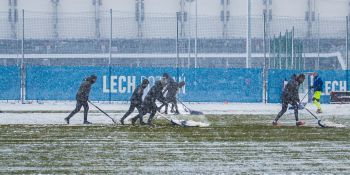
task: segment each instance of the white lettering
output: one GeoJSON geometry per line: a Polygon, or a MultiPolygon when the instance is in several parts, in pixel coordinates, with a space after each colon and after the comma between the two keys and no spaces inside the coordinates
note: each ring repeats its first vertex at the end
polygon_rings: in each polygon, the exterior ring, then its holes
{"type": "Polygon", "coordinates": [[[325,91],[324,95],[330,95],[330,92],[333,91],[346,91],[347,89],[347,82],[345,81],[325,81],[325,91]]]}
{"type": "Polygon", "coordinates": [[[329,95],[330,93],[331,88],[330,90],[331,87],[329,86],[331,85],[331,81],[325,81],[325,95],[329,95]]]}
{"type": "Polygon", "coordinates": [[[345,81],[340,81],[340,83],[339,88],[340,86],[339,91],[343,91],[343,92],[347,91],[347,82],[345,81]]]}
{"type": "MultiPolygon", "coordinates": [[[[186,94],[186,83],[181,89],[179,92],[179,93],[186,94]]],[[[183,81],[186,82],[186,78],[184,74],[182,74],[179,78],[179,82],[183,81]]]]}
{"type": "MultiPolygon", "coordinates": [[[[108,76],[103,76],[103,93],[132,93],[136,88],[138,82],[136,82],[136,76],[127,76],[123,75],[119,76],[112,75],[109,80],[108,76]]],[[[154,85],[157,80],[161,80],[162,76],[141,76],[141,80],[140,85],[144,79],[148,79],[149,83],[148,87],[144,90],[145,94],[149,91],[150,88],[154,85]]],[[[186,81],[186,77],[182,74],[179,78],[179,81],[186,81]]],[[[186,84],[180,91],[180,93],[185,94],[186,94],[186,84]]]]}
{"type": "Polygon", "coordinates": [[[128,81],[127,85],[128,89],[128,93],[132,93],[136,87],[136,76],[128,76],[128,81]]]}
{"type": "Polygon", "coordinates": [[[107,76],[103,76],[103,93],[108,93],[111,91],[106,87],[108,87],[107,82],[107,76]]]}
{"type": "Polygon", "coordinates": [[[155,78],[153,76],[149,76],[148,78],[149,82],[149,87],[153,86],[155,83],[155,78]]]}
{"type": "Polygon", "coordinates": [[[111,80],[110,85],[111,93],[117,93],[117,89],[115,89],[115,88],[117,84],[115,81],[115,79],[116,81],[118,77],[116,76],[111,76],[110,82],[111,80]]]}
{"type": "MultiPolygon", "coordinates": [[[[332,91],[336,91],[336,87],[340,84],[336,81],[333,81],[332,84],[332,91]]],[[[327,93],[327,95],[328,95],[328,94],[327,93]]]]}
{"type": "Polygon", "coordinates": [[[126,77],[124,76],[119,76],[118,87],[119,93],[125,93],[127,89],[126,87],[123,87],[123,82],[126,82],[126,77]]]}

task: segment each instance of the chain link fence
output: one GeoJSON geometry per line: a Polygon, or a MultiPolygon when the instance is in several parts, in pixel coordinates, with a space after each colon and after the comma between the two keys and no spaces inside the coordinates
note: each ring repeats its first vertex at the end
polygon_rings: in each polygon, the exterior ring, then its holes
{"type": "MultiPolygon", "coordinates": [[[[183,16],[179,14],[146,14],[142,20],[137,20],[133,13],[112,11],[100,11],[98,16],[93,12],[59,14],[27,11],[20,11],[15,18],[9,18],[7,12],[0,12],[0,65],[21,65],[23,57],[23,64],[38,65],[109,65],[135,67],[196,67],[246,68],[247,16],[231,16],[224,21],[218,16],[183,16]]],[[[251,67],[262,67],[266,64],[267,68],[296,69],[346,69],[347,65],[346,18],[322,18],[318,17],[312,21],[307,21],[303,18],[271,16],[266,21],[263,16],[251,16],[251,67]]]]}

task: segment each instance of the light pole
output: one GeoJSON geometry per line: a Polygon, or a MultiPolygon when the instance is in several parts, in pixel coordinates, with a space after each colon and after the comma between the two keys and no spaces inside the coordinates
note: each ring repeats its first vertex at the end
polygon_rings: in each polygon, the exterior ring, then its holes
{"type": "Polygon", "coordinates": [[[247,0],[247,9],[248,13],[247,18],[247,30],[246,47],[246,68],[250,68],[251,51],[251,0],[247,0]]]}

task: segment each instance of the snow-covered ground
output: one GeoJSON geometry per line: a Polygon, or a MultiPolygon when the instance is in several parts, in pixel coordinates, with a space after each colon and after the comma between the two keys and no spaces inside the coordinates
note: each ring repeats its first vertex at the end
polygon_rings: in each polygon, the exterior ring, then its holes
{"type": "MultiPolygon", "coordinates": [[[[201,111],[206,114],[217,114],[258,115],[274,115],[278,113],[281,108],[280,104],[251,103],[250,103],[184,103],[189,109],[201,111]]],[[[16,102],[0,102],[0,111],[4,112],[17,113],[40,112],[55,113],[69,112],[75,108],[75,102],[71,101],[67,102],[51,102],[23,104],[16,102]]],[[[350,104],[322,104],[323,112],[325,112],[321,115],[350,115],[350,104]]],[[[105,102],[101,103],[96,102],[95,104],[102,109],[106,111],[113,112],[122,112],[126,111],[129,107],[129,103],[114,103],[110,104],[105,102]]],[[[309,103],[306,107],[313,111],[317,110],[313,104],[309,103]]],[[[94,107],[90,105],[90,112],[98,111],[94,107]]],[[[181,104],[178,104],[180,111],[185,112],[181,104]]]]}
{"type": "MultiPolygon", "coordinates": [[[[212,127],[204,128],[194,128],[174,127],[160,122],[158,127],[129,126],[113,125],[112,121],[90,105],[91,110],[88,119],[96,125],[82,125],[84,115],[80,113],[71,119],[71,125],[65,125],[64,119],[75,106],[75,102],[51,102],[26,104],[1,102],[0,107],[0,136],[0,174],[137,174],[305,174],[348,174],[350,161],[349,142],[349,128],[332,128],[322,129],[317,125],[317,121],[304,110],[300,110],[300,119],[306,121],[306,127],[302,128],[295,127],[295,122],[292,109],[280,121],[287,127],[277,128],[271,126],[271,122],[280,109],[280,104],[247,103],[184,103],[191,109],[214,115],[198,116],[185,115],[176,117],[186,117],[203,121],[209,121],[212,127]],[[223,116],[221,114],[233,114],[223,116]]],[[[318,116],[322,119],[335,119],[345,125],[350,127],[350,105],[337,105],[323,104],[324,113],[318,116]]],[[[108,112],[110,116],[118,120],[128,108],[128,104],[118,103],[112,104],[96,103],[99,107],[108,112]]],[[[315,112],[315,107],[308,103],[308,108],[315,112]]],[[[185,113],[182,107],[180,112],[185,113]]]]}
{"type": "MultiPolygon", "coordinates": [[[[40,104],[39,103],[23,104],[16,102],[9,103],[7,102],[1,102],[0,105],[0,124],[64,124],[63,118],[67,116],[75,107],[75,102],[47,102],[40,104]]],[[[221,115],[225,114],[238,115],[267,115],[272,119],[281,109],[281,104],[248,103],[185,103],[186,106],[193,110],[201,111],[205,114],[214,114],[221,115]]],[[[345,119],[350,116],[350,104],[323,104],[323,113],[318,115],[320,119],[325,118],[327,119],[340,117],[345,119]]],[[[126,103],[116,103],[112,104],[106,103],[96,103],[95,104],[108,113],[118,121],[130,106],[126,103]]],[[[110,124],[111,120],[98,111],[98,110],[91,105],[90,106],[89,120],[94,123],[103,123],[110,124]]],[[[82,123],[83,118],[81,112],[71,119],[71,123],[76,124],[82,123]]],[[[307,112],[306,110],[300,110],[301,119],[305,118],[309,118],[313,119],[307,112]]],[[[312,111],[316,111],[314,104],[308,104],[307,107],[312,111]]],[[[181,104],[179,104],[180,111],[183,115],[187,113],[181,104]]],[[[293,110],[288,110],[286,114],[292,116],[293,110]]],[[[131,117],[137,114],[135,113],[128,116],[131,117]]],[[[295,117],[287,117],[292,119],[295,117]]]]}

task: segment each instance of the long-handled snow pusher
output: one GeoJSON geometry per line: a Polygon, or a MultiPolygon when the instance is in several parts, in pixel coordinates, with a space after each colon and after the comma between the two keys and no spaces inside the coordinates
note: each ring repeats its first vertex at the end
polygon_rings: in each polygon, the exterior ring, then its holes
{"type": "Polygon", "coordinates": [[[194,110],[192,110],[186,106],[183,102],[178,99],[177,99],[182,105],[184,108],[186,112],[190,112],[191,115],[203,115],[203,112],[194,110]]]}
{"type": "Polygon", "coordinates": [[[317,115],[315,115],[308,109],[304,107],[304,109],[308,111],[314,118],[318,120],[318,124],[319,126],[324,128],[325,126],[326,125],[322,124],[320,119],[317,119],[319,118],[315,116],[317,115]]]}
{"type": "Polygon", "coordinates": [[[114,123],[116,124],[117,122],[105,112],[97,106],[92,103],[92,102],[88,100],[89,103],[96,108],[101,112],[111,119],[113,122],[114,123]]]}
{"type": "MultiPolygon", "coordinates": [[[[298,109],[300,110],[304,109],[307,104],[307,102],[302,102],[308,94],[310,90],[307,91],[307,92],[300,101],[300,103],[298,105],[298,109]]],[[[292,106],[287,109],[290,109],[291,110],[295,108],[295,106],[292,106]]]]}
{"type": "Polygon", "coordinates": [[[157,113],[157,114],[171,122],[172,124],[177,125],[184,127],[208,127],[209,125],[208,123],[198,122],[190,120],[185,120],[173,119],[166,116],[158,112],[157,113]]]}

